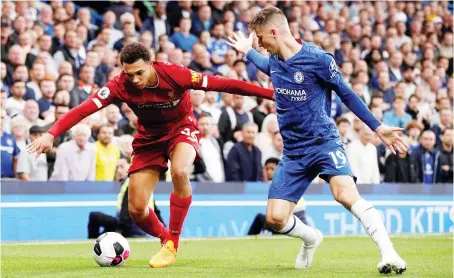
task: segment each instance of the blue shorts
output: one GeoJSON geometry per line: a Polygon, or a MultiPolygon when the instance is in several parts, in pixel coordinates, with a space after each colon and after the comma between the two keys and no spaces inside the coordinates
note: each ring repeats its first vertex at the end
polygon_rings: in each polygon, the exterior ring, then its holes
{"type": "Polygon", "coordinates": [[[351,171],[343,146],[326,146],[314,148],[314,151],[304,155],[292,157],[285,155],[276,168],[270,188],[268,198],[281,199],[291,201],[297,203],[300,199],[314,178],[318,176],[328,181],[331,176],[346,175],[352,176],[356,180],[351,171]]]}

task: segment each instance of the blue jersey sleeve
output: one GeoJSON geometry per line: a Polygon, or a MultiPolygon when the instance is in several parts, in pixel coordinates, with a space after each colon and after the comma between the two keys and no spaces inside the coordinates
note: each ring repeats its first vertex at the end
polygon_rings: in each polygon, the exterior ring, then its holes
{"type": "Polygon", "coordinates": [[[325,53],[320,58],[320,62],[318,65],[316,72],[317,75],[327,87],[335,91],[348,108],[373,130],[374,130],[382,124],[378,121],[370,111],[366,105],[356,93],[348,86],[343,77],[341,73],[337,70],[337,66],[335,61],[332,55],[325,53]]]}
{"type": "Polygon", "coordinates": [[[247,59],[253,63],[258,69],[269,76],[270,76],[269,59],[269,58],[262,55],[255,50],[254,49],[250,49],[246,55],[247,59]]]}

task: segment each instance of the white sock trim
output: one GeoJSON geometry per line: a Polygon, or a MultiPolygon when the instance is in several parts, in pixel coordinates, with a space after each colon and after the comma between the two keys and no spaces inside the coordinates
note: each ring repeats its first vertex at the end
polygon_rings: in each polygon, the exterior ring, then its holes
{"type": "Polygon", "coordinates": [[[361,216],[362,216],[364,212],[372,208],[373,208],[372,204],[367,201],[363,199],[360,199],[356,202],[355,202],[351,208],[351,211],[354,216],[358,219],[361,220],[361,216]]]}
{"type": "Polygon", "coordinates": [[[285,224],[284,228],[279,231],[276,231],[282,234],[287,234],[293,230],[296,225],[296,223],[295,216],[292,214],[286,225],[285,224]]]}

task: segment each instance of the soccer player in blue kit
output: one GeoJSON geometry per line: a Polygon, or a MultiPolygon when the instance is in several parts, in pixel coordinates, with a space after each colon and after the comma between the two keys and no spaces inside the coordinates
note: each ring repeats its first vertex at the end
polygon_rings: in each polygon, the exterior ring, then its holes
{"type": "Polygon", "coordinates": [[[292,214],[294,207],[312,181],[317,175],[329,182],[334,198],[356,217],[379,248],[382,258],[377,267],[380,273],[388,274],[394,271],[399,275],[406,270],[406,264],[395,250],[380,215],[370,202],[360,197],[337,129],[330,117],[331,97],[332,91],[336,92],[347,106],[352,111],[375,132],[393,153],[407,151],[408,147],[398,133],[403,129],[388,126],[381,123],[376,119],[357,95],[345,82],[331,54],[310,43],[296,41],[291,34],[286,17],[280,10],[274,7],[266,7],[250,23],[251,35],[247,38],[240,33],[229,39],[231,46],[241,52],[263,72],[271,77],[274,86],[276,106],[280,130],[284,141],[284,156],[277,168],[269,191],[266,218],[269,225],[277,232],[302,239],[303,243],[295,264],[295,268],[306,268],[311,265],[315,250],[324,238],[320,231],[304,224],[292,214]],[[270,53],[270,57],[263,56],[252,48],[254,32],[258,39],[259,46],[263,47],[270,53]]]}

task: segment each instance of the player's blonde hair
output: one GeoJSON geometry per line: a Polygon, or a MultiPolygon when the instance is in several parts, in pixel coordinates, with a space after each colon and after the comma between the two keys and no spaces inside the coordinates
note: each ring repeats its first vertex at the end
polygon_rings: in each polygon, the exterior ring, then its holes
{"type": "Polygon", "coordinates": [[[255,30],[260,27],[265,25],[271,23],[277,26],[281,24],[282,22],[280,21],[284,21],[284,23],[288,23],[284,13],[282,11],[275,7],[266,7],[259,12],[254,19],[250,22],[248,26],[250,30],[255,30]]]}

